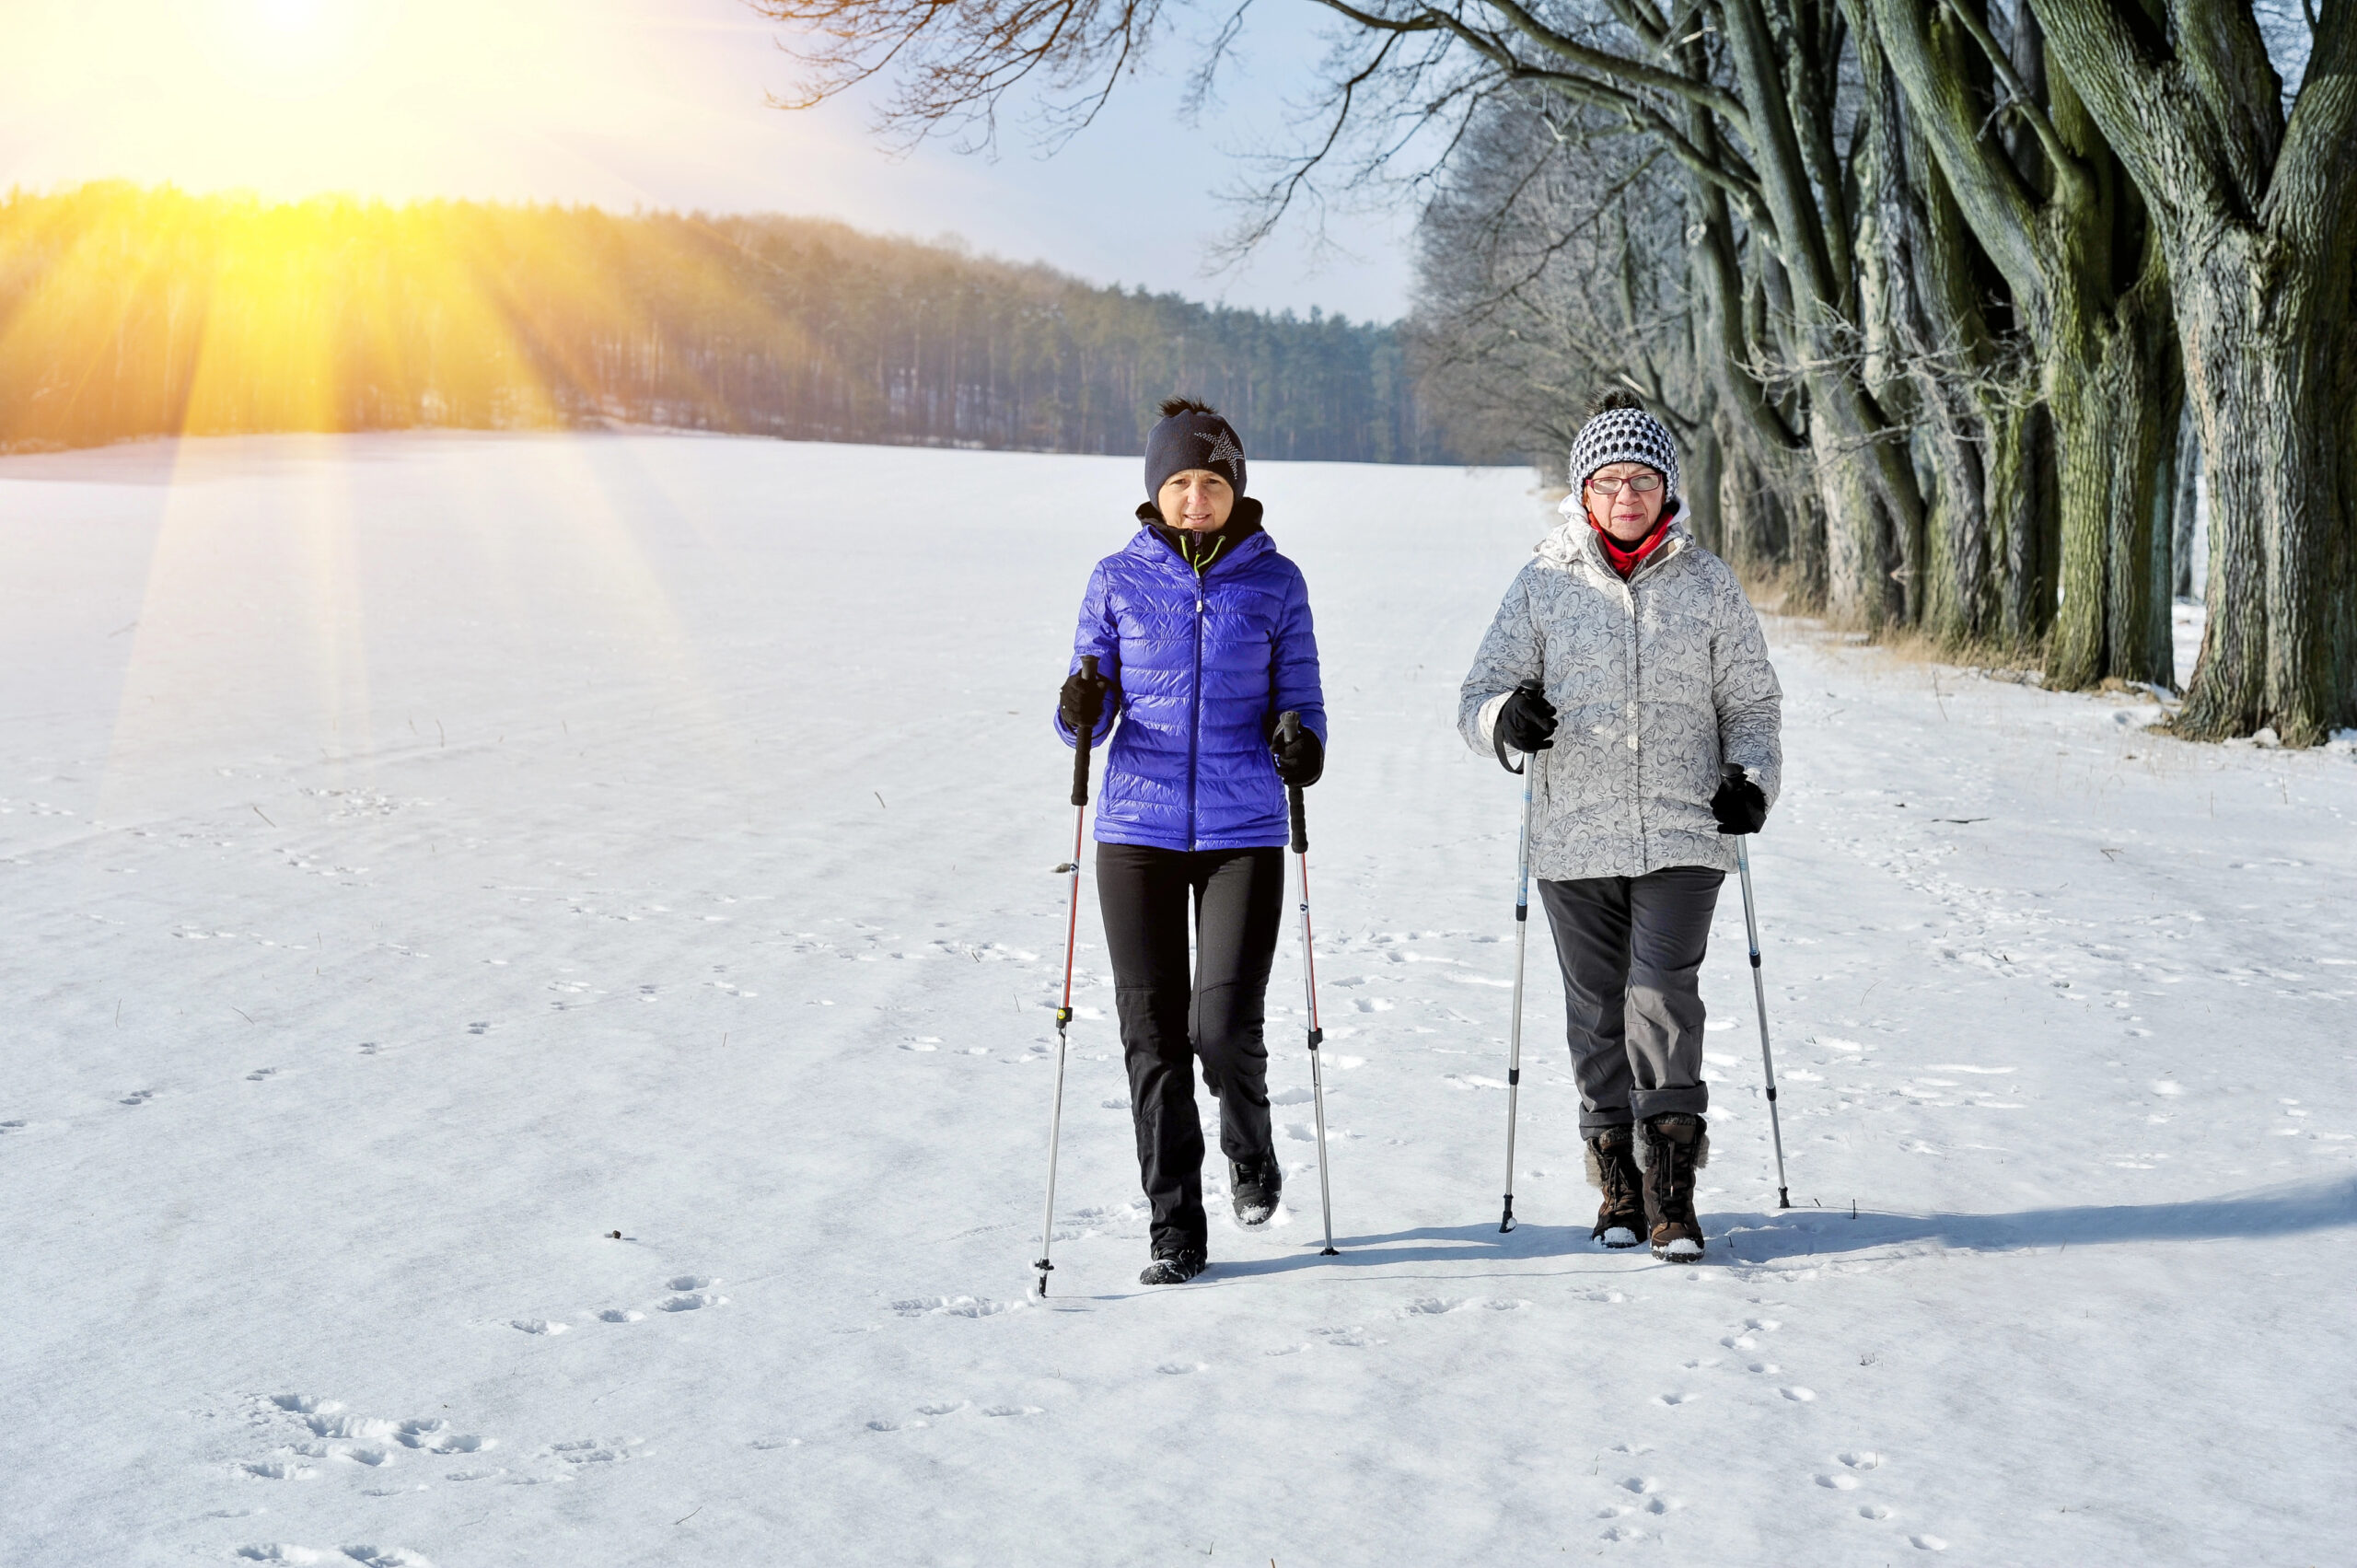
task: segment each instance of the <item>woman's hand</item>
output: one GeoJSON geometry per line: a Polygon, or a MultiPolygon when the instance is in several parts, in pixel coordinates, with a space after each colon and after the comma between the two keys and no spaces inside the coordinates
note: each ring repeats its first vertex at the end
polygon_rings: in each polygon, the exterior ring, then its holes
{"type": "Polygon", "coordinates": [[[1280,781],[1290,788],[1303,788],[1316,784],[1322,774],[1323,747],[1318,737],[1305,726],[1297,726],[1289,738],[1282,732],[1271,740],[1271,752],[1280,781]]]}
{"type": "Polygon", "coordinates": [[[1059,713],[1064,723],[1076,735],[1093,732],[1103,716],[1108,695],[1113,691],[1113,680],[1101,675],[1093,676],[1076,669],[1068,678],[1061,690],[1059,713]]]}
{"type": "Polygon", "coordinates": [[[1742,835],[1756,833],[1763,824],[1769,808],[1763,794],[1737,763],[1724,763],[1722,783],[1711,804],[1721,834],[1742,835]]]}

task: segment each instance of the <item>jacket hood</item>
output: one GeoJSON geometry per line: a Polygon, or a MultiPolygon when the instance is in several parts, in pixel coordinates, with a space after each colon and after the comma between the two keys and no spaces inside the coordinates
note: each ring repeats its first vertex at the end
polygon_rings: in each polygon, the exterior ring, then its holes
{"type": "MultiPolygon", "coordinates": [[[[1581,561],[1617,577],[1604,555],[1595,529],[1575,492],[1558,506],[1565,519],[1534,547],[1537,555],[1564,568],[1581,561]]],[[[1689,506],[1681,500],[1664,532],[1664,545],[1651,559],[1660,561],[1697,542],[1688,527],[1689,506]]]]}

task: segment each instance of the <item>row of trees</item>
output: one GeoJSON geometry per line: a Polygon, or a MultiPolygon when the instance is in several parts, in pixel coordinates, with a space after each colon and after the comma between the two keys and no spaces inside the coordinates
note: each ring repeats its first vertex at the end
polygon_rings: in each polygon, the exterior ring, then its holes
{"type": "MultiPolygon", "coordinates": [[[[2277,0],[1315,0],[1333,25],[1322,125],[1271,186],[1256,232],[1321,180],[1366,192],[1402,177],[1433,182],[1419,336],[1434,398],[1469,438],[1561,446],[1563,421],[1603,383],[1629,380],[1670,415],[1695,454],[1697,499],[1732,552],[1785,565],[1803,598],[1867,630],[1918,627],[1943,644],[2042,660],[2050,684],[2170,680],[2168,614],[2177,520],[2196,501],[2209,520],[2207,641],[2177,726],[2197,737],[2275,730],[2300,745],[2357,718],[2357,202],[2341,199],[2357,175],[2357,0],[2276,12],[2277,0]]],[[[899,86],[886,117],[906,131],[984,122],[1023,83],[1051,83],[1081,114],[1168,24],[1174,0],[761,0],[764,9],[824,41],[807,60],[814,99],[886,69],[899,86]]],[[[1214,28],[1205,77],[1237,33],[1214,28]]]]}
{"type": "Polygon", "coordinates": [[[837,224],[775,217],[619,216],[590,209],[435,202],[398,207],[327,199],[284,205],[110,184],[53,195],[14,194],[0,203],[0,449],[85,445],[145,435],[448,426],[505,429],[625,422],[800,438],[1120,453],[1140,451],[1157,400],[1181,389],[1229,411],[1260,457],[1408,462],[1446,459],[1443,436],[1419,412],[1396,331],[1314,313],[1305,320],[1087,285],[1045,268],[973,258],[954,247],[866,236],[837,224]]]}

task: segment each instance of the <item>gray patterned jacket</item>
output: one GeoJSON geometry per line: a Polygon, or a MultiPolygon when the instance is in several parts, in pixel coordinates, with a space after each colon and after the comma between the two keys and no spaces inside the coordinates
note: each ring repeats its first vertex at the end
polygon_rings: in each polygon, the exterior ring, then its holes
{"type": "Polygon", "coordinates": [[[1508,590],[1460,691],[1459,728],[1475,750],[1491,756],[1496,714],[1519,680],[1538,676],[1560,718],[1553,746],[1533,758],[1532,872],[1549,880],[1640,876],[1671,865],[1735,868],[1734,852],[1710,809],[1723,759],[1742,764],[1772,807],[1781,785],[1781,692],[1759,620],[1730,568],[1693,540],[1680,511],[1662,545],[1624,583],[1612,569],[1584,515],[1573,513],[1540,543],[1508,590]]]}

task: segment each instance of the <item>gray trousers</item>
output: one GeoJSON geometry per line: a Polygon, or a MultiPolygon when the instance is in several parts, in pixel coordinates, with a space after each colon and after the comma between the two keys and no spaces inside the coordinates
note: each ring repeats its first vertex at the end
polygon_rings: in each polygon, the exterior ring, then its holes
{"type": "Polygon", "coordinates": [[[1667,867],[1639,877],[1605,877],[1538,882],[1553,935],[1566,994],[1568,1040],[1582,1105],[1582,1136],[1667,1112],[1704,1113],[1708,1088],[1701,1080],[1705,1013],[1699,993],[1699,974],[1724,874],[1713,867],[1667,867]]]}

